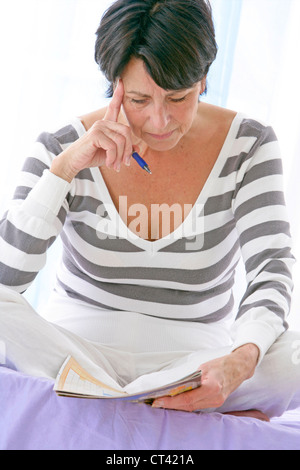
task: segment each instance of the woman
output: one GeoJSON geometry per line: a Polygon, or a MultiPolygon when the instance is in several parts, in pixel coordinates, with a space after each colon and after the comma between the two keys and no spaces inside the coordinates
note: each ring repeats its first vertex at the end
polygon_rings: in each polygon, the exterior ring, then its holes
{"type": "Polygon", "coordinates": [[[109,81],[111,101],[108,107],[74,120],[55,134],[41,134],[31,157],[26,162],[14,199],[1,224],[1,282],[3,286],[1,293],[1,335],[7,345],[7,357],[20,371],[54,378],[67,355],[81,353],[95,373],[99,362],[123,384],[141,374],[167,367],[189,354],[198,353],[203,386],[178,396],[155,401],[153,406],[190,411],[195,410],[229,412],[266,420],[300,404],[300,369],[293,357],[300,334],[287,331],[286,317],[289,310],[292,287],[291,270],[294,260],[290,250],[290,238],[282,188],[282,170],[277,141],[271,128],[238,113],[200,102],[206,88],[206,76],[217,52],[210,6],[206,0],[118,0],[107,10],[97,31],[96,60],[109,81]],[[63,258],[58,270],[56,287],[45,313],[48,322],[36,315],[20,295],[29,286],[44,263],[47,249],[60,233],[63,244],[63,258]],[[232,326],[234,276],[241,254],[246,268],[247,287],[232,326]],[[152,176],[143,171],[131,157],[137,151],[151,168],[152,176]]]}

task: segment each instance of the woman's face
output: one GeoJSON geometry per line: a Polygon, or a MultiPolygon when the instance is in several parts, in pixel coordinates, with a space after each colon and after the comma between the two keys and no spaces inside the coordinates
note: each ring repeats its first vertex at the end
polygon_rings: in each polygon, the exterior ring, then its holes
{"type": "Polygon", "coordinates": [[[183,136],[187,134],[191,128],[197,113],[199,94],[203,92],[205,88],[205,79],[191,88],[178,91],[167,91],[159,87],[153,80],[147,72],[142,60],[133,58],[128,64],[121,77],[124,85],[124,91],[123,110],[134,135],[140,140],[144,142],[151,148],[158,151],[165,151],[170,150],[176,146],[183,136]]]}

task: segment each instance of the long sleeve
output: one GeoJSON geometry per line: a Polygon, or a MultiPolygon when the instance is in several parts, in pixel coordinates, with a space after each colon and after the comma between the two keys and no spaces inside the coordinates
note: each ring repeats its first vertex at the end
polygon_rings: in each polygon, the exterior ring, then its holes
{"type": "MultiPolygon", "coordinates": [[[[246,272],[247,288],[240,304],[236,321],[233,327],[234,349],[246,343],[254,343],[260,348],[260,362],[269,348],[284,331],[288,328],[287,317],[289,313],[293,284],[291,272],[295,260],[291,251],[291,237],[283,189],[283,177],[282,164],[279,146],[276,137],[272,128],[263,126],[256,122],[248,120],[244,124],[244,130],[252,135],[256,134],[257,138],[250,151],[242,162],[237,173],[236,192],[232,206],[240,241],[241,250],[246,272]]],[[[239,137],[243,137],[243,128],[241,128],[239,137]]]]}
{"type": "Polygon", "coordinates": [[[25,291],[31,285],[39,271],[43,268],[46,262],[46,252],[55,240],[62,230],[68,209],[68,195],[71,185],[62,179],[56,176],[49,171],[53,158],[62,152],[66,137],[66,132],[59,135],[43,133],[38,139],[33,148],[30,157],[26,159],[12,200],[0,223],[0,283],[10,287],[21,293],[25,291]]]}

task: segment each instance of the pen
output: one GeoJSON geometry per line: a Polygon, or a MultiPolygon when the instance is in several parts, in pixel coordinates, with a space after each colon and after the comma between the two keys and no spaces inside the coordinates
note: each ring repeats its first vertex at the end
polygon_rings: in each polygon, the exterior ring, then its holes
{"type": "Polygon", "coordinates": [[[143,160],[137,152],[134,152],[132,155],[132,156],[140,166],[140,167],[146,171],[150,174],[152,174],[152,173],[149,168],[148,164],[143,160]]]}

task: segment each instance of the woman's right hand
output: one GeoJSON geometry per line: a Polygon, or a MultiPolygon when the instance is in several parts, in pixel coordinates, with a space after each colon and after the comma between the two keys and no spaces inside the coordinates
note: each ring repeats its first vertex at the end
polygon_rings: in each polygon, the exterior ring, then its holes
{"type": "Polygon", "coordinates": [[[104,118],[95,122],[91,128],[81,137],[54,159],[50,171],[69,182],[82,170],[86,168],[99,167],[105,165],[109,168],[113,168],[119,172],[122,163],[128,165],[131,159],[133,151],[132,136],[130,127],[117,122],[124,96],[124,85],[120,78],[112,99],[108,107],[104,118]]]}

